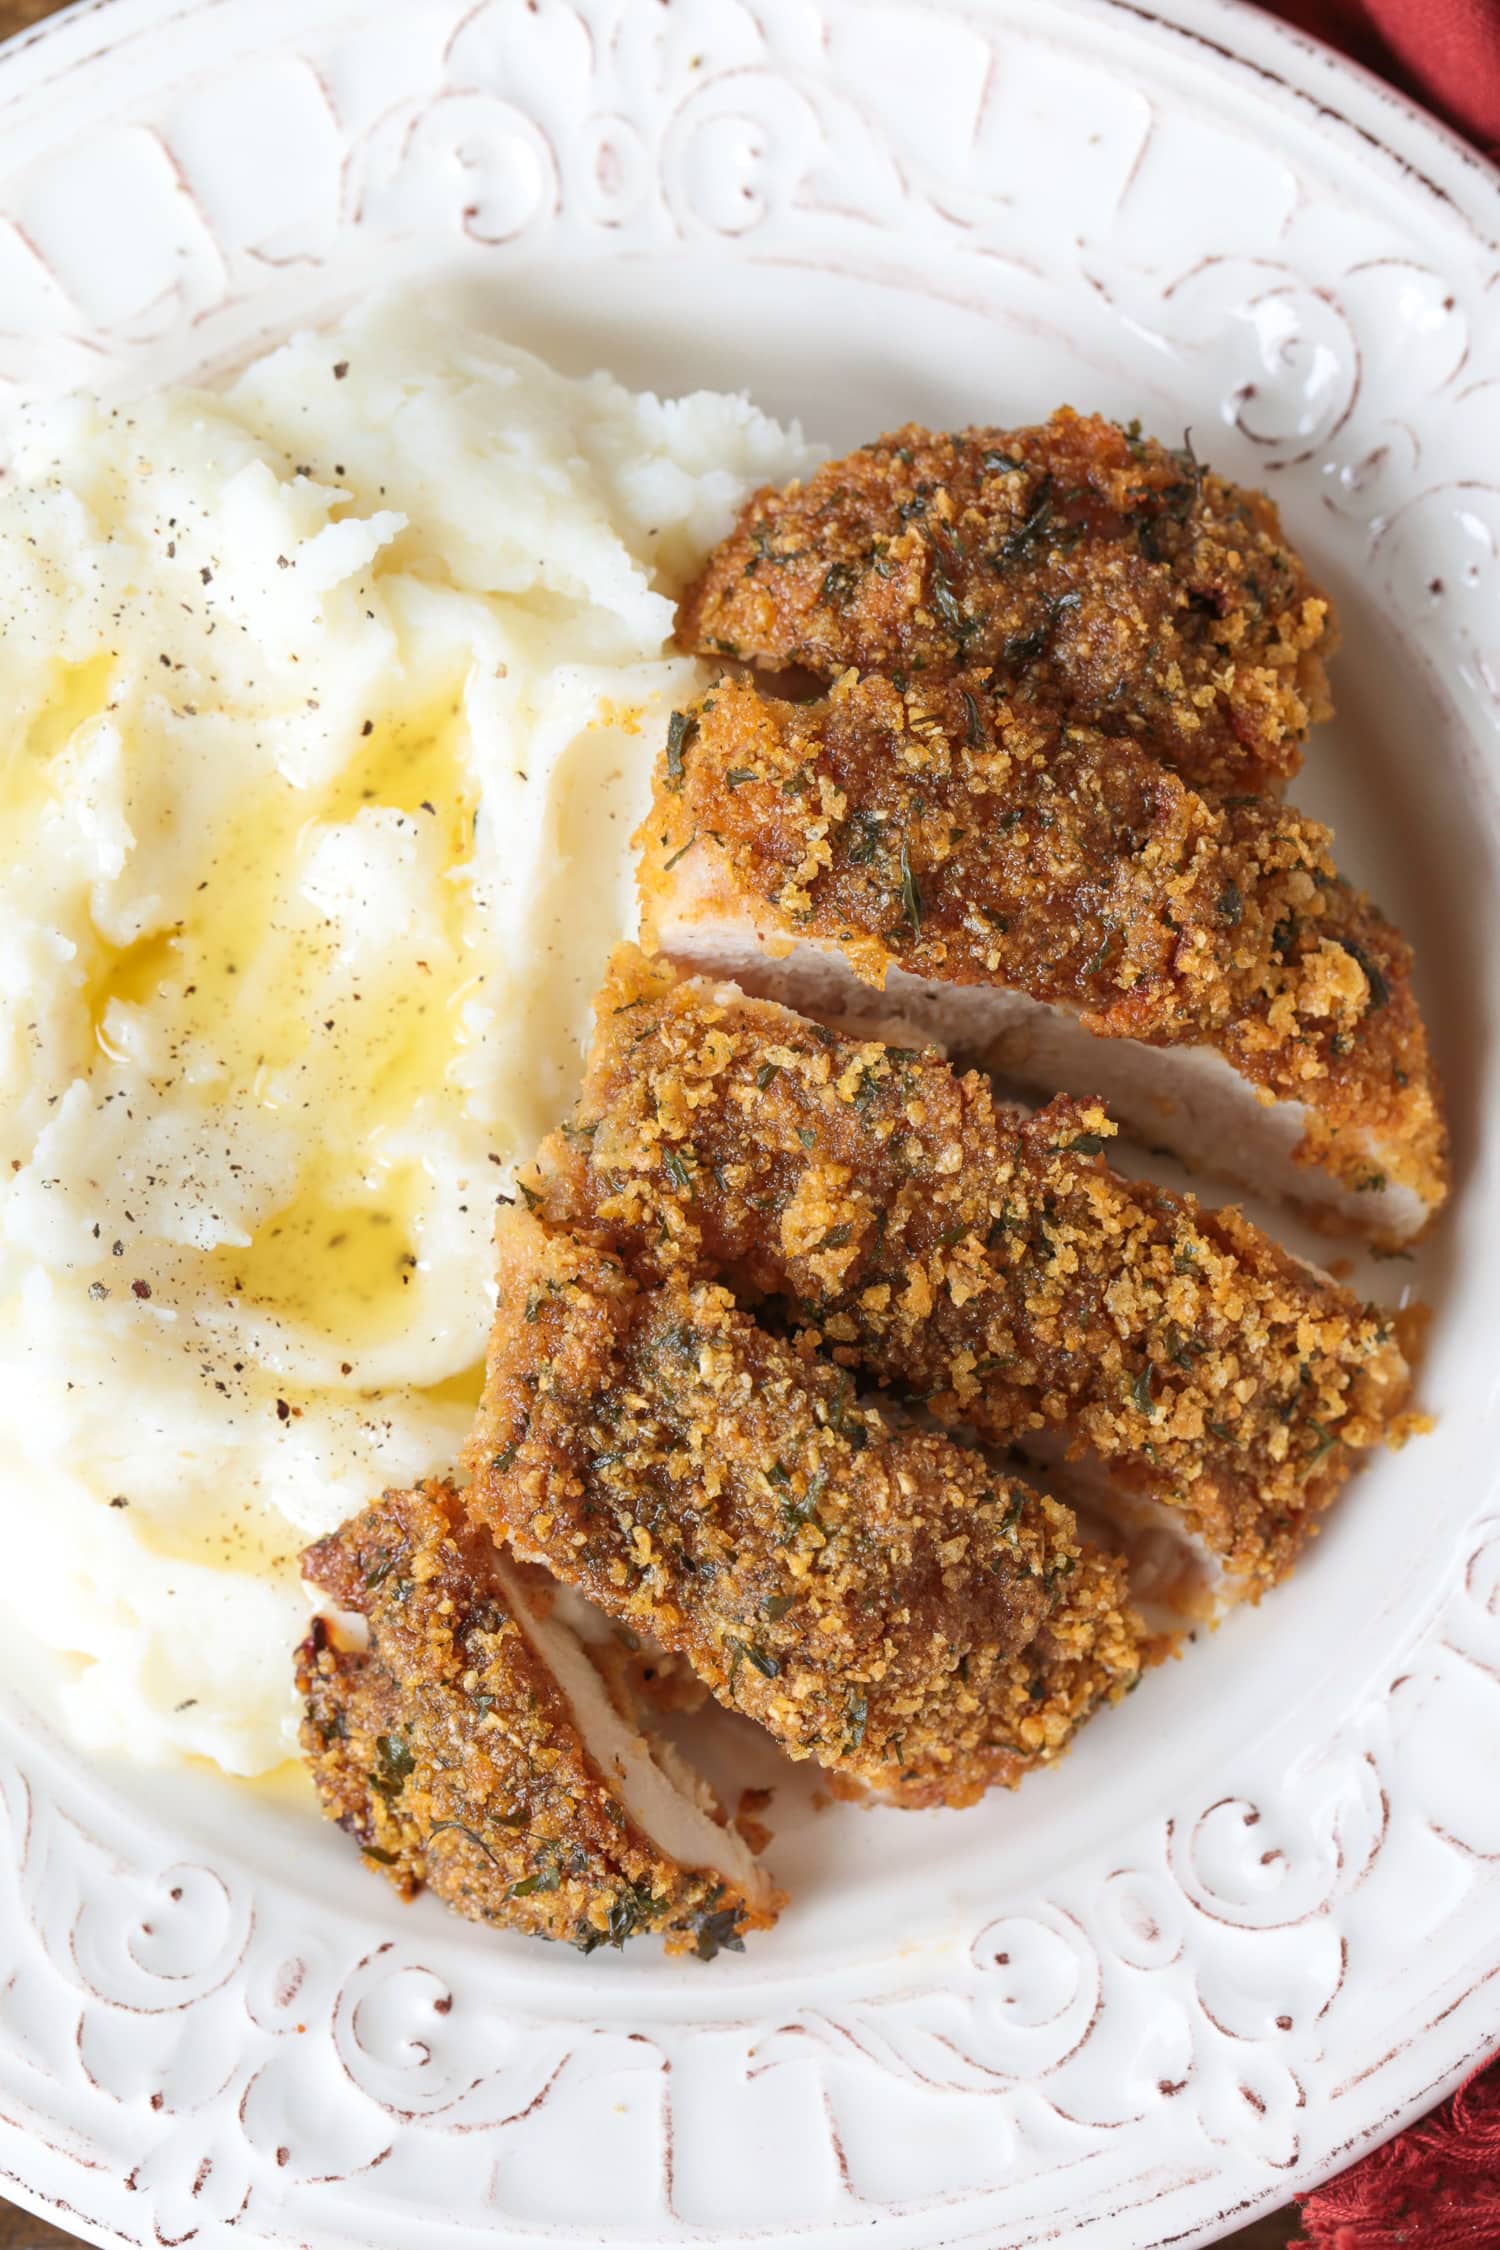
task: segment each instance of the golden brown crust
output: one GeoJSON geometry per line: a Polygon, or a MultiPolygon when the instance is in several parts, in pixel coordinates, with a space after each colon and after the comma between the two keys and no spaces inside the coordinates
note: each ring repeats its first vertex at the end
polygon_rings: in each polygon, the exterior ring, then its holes
{"type": "Polygon", "coordinates": [[[1327,829],[1271,799],[1202,796],[1135,746],[1054,724],[971,672],[898,689],[886,679],[847,677],[815,704],[788,703],[726,678],[674,724],[642,835],[641,895],[648,942],[658,911],[690,881],[699,912],[753,913],[764,937],[835,942],[860,976],[878,988],[892,966],[945,983],[1007,987],[1078,1012],[1089,1031],[1164,1046],[1212,1046],[1264,1096],[1307,1106],[1302,1158],[1356,1191],[1394,1181],[1436,1206],[1446,1194],[1447,1139],[1404,938],[1337,875],[1327,829]]]}
{"type": "Polygon", "coordinates": [[[438,1481],[384,1498],[306,1552],[303,1573],[332,1604],[369,1619],[369,1650],[344,1649],[321,1618],[298,1653],[297,1684],[307,1706],[300,1737],[323,1807],[406,1897],[426,1886],[465,1916],[591,1949],[648,1930],[663,1933],[672,1952],[740,1949],[744,1930],[768,1925],[775,1913],[751,1906],[715,1871],[685,1869],[666,1856],[629,1816],[588,1753],[566,1697],[527,1641],[495,1578],[493,1541],[470,1524],[454,1488],[438,1481]]]}
{"type": "Polygon", "coordinates": [[[1286,542],[1272,501],[1203,470],[1188,449],[1176,451],[1065,407],[1039,428],[937,435],[911,425],[825,467],[804,483],[756,494],[680,606],[678,637],[697,652],[807,668],[828,679],[850,666],[893,673],[992,665],[1014,690],[1064,718],[1139,740],[1198,783],[1233,790],[1272,788],[1297,768],[1306,729],[1331,711],[1324,665],[1336,639],[1331,608],[1286,542]]]}
{"type": "Polygon", "coordinates": [[[858,1403],[850,1376],[755,1323],[722,1288],[672,1280],[641,1289],[617,1260],[512,1211],[499,1228],[500,1300],[470,1458],[474,1512],[607,1610],[684,1655],[718,1699],[765,1725],[785,1746],[909,1804],[961,1803],[1057,1754],[1088,1710],[1132,1685],[1142,1662],[1142,1628],[1126,1602],[1123,1565],[1079,1542],[1070,1511],[937,1434],[902,1430],[858,1403]]]}
{"type": "Polygon", "coordinates": [[[1294,1260],[1242,1217],[1110,1172],[1102,1152],[1114,1130],[1098,1107],[1062,1098],[1025,1120],[997,1108],[987,1079],[957,1073],[940,1057],[842,1037],[783,1008],[671,970],[622,947],[596,1004],[596,1034],[576,1118],[549,1139],[523,1185],[545,1220],[615,1249],[642,1279],[724,1277],[739,1295],[787,1298],[789,1318],[832,1355],[1001,1444],[1059,1426],[1132,1488],[1177,1507],[1229,1571],[1259,1587],[1289,1567],[1311,1523],[1404,1405],[1409,1379],[1399,1347],[1380,1313],[1294,1260]]]}

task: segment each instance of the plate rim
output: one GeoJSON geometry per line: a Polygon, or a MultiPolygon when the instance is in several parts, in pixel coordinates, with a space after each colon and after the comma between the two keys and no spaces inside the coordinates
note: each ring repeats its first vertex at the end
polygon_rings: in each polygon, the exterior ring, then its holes
{"type": "MultiPolygon", "coordinates": [[[[1351,142],[1361,162],[1375,158],[1448,209],[1482,244],[1493,250],[1500,241],[1500,165],[1412,97],[1316,37],[1236,0],[1064,0],[1065,13],[1130,19],[1147,33],[1189,41],[1232,70],[1252,73],[1298,103],[1306,103],[1351,142]],[[1414,163],[1398,144],[1407,135],[1427,164],[1414,163]],[[1316,84],[1300,83],[1298,73],[1316,74],[1316,84]],[[1265,58],[1279,58],[1284,67],[1272,67],[1265,58]]],[[[232,0],[77,0],[0,44],[0,108],[45,89],[48,79],[8,96],[4,86],[10,65],[29,53],[43,61],[75,40],[86,26],[122,25],[127,38],[232,0]]],[[[1305,2194],[1430,2108],[1462,2082],[1492,2043],[1484,2040],[1320,2164],[1297,2168],[1298,2195],[1305,2194]]],[[[15,2203],[44,2217],[63,2210],[88,2240],[136,2245],[143,2237],[81,2213],[0,2165],[7,2193],[15,2203]]],[[[1220,2239],[1219,2227],[1280,2206],[1281,2192],[1272,2188],[1173,2241],[1205,2243],[1220,2239]]],[[[917,0],[934,14],[989,16],[994,0],[917,0]]],[[[96,56],[113,50],[121,40],[107,36],[89,52],[96,56]]],[[[1496,1958],[1479,1984],[1500,1976],[1500,1942],[1497,1937],[1496,1958]]],[[[65,68],[87,57],[64,57],[65,68]]]]}

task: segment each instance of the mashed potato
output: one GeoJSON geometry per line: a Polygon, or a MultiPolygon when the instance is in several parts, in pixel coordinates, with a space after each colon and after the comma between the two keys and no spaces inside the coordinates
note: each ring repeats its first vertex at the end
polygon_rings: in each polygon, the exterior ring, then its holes
{"type": "Polygon", "coordinates": [[[0,1594],[72,1661],[67,1717],[90,1745],[157,1759],[196,1752],[244,1774],[278,1763],[292,1743],[288,1654],[305,1614],[294,1556],[378,1489],[450,1462],[475,1399],[490,1303],[488,1246],[497,1192],[570,1096],[597,970],[632,913],[628,843],[667,710],[699,686],[699,667],[668,654],[674,590],[753,485],[803,468],[801,442],[734,398],[633,396],[603,375],[580,382],[407,305],[291,342],[216,395],[176,391],[115,412],[77,399],[31,422],[0,498],[0,689],[11,725],[0,773],[0,1522],[7,1565],[0,1594]]]}

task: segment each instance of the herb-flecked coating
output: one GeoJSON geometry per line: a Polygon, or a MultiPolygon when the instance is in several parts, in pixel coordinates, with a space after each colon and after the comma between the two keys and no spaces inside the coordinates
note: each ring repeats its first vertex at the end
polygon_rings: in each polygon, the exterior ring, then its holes
{"type": "Polygon", "coordinates": [[[1286,543],[1274,503],[1203,469],[1188,448],[1176,451],[1100,418],[1063,408],[1040,427],[938,434],[907,426],[785,488],[758,492],[681,603],[677,635],[692,650],[833,676],[847,668],[910,673],[983,665],[1059,717],[1139,740],[1198,783],[1232,790],[1273,788],[1297,768],[1307,728],[1331,712],[1324,664],[1336,641],[1331,607],[1286,543]]]}
{"type": "Polygon", "coordinates": [[[494,1542],[470,1522],[457,1491],[435,1481],[390,1494],[306,1551],[303,1575],[330,1603],[369,1620],[368,1650],[343,1649],[320,1617],[297,1655],[297,1688],[306,1703],[300,1738],[323,1808],[405,1897],[427,1886],[451,1908],[474,1919],[590,1949],[648,1931],[663,1933],[670,1951],[712,1955],[775,1917],[738,1896],[717,1872],[678,1866],[632,1820],[588,1753],[566,1697],[528,1642],[496,1580],[494,1542]]]}
{"type": "Polygon", "coordinates": [[[643,925],[649,944],[661,905],[688,897],[696,914],[751,914],[768,946],[803,938],[838,944],[856,974],[878,990],[892,967],[948,984],[1002,986],[1077,1012],[1089,1032],[1162,1046],[1212,1046],[1267,1100],[1298,1101],[1307,1111],[1298,1157],[1358,1191],[1397,1182],[1435,1208],[1447,1193],[1447,1136],[1404,938],[1336,872],[1328,829],[1270,798],[1202,795],[1140,749],[1055,722],[975,672],[908,684],[847,674],[824,699],[801,705],[724,678],[673,724],[640,836],[643,925]]]}
{"type": "Polygon", "coordinates": [[[997,1105],[987,1078],[959,1074],[940,1056],[841,1036],[784,1008],[704,979],[687,979],[622,947],[596,1004],[596,1032],[578,1108],[521,1181],[544,1221],[609,1247],[649,1283],[674,1274],[725,1279],[741,1299],[772,1296],[822,1350],[999,1444],[1058,1426],[1128,1487],[1174,1506],[1229,1571],[1256,1590],[1288,1569],[1318,1514],[1406,1402],[1409,1370],[1381,1313],[1290,1256],[1242,1216],[1110,1171],[1103,1154],[1115,1129],[1099,1107],[1062,1097],[1029,1117],[997,1105]]]}
{"type": "Polygon", "coordinates": [[[717,1699],[764,1725],[794,1757],[810,1757],[897,1802],[963,1804],[1058,1753],[1089,1710],[1133,1685],[1143,1661],[1141,1624],[1127,1604],[1124,1564],[1081,1543],[1070,1511],[940,1434],[900,1429],[857,1400],[851,1376],[754,1322],[723,1288],[671,1278],[656,1289],[639,1287],[617,1259],[514,1212],[499,1227],[499,1304],[470,1458],[475,1513],[606,1610],[685,1656],[717,1699]]]}

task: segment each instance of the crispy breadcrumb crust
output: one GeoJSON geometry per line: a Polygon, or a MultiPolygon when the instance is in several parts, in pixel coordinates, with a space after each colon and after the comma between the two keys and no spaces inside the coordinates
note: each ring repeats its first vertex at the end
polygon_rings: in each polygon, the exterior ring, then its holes
{"type": "Polygon", "coordinates": [[[405,1897],[425,1886],[464,1916],[591,1950],[642,1932],[661,1932],[670,1951],[712,1954],[776,1919],[763,1903],[752,1906],[716,1871],[683,1868],[634,1823],[589,1754],[566,1697],[528,1642],[496,1580],[494,1541],[471,1524],[452,1485],[435,1481],[385,1498],[306,1551],[303,1575],[337,1608],[369,1619],[369,1650],[344,1648],[320,1617],[297,1655],[297,1687],[306,1704],[300,1739],[323,1807],[405,1897]]]}
{"type": "Polygon", "coordinates": [[[1112,735],[1132,735],[1198,783],[1230,789],[1272,788],[1297,768],[1306,730],[1331,711],[1324,663],[1337,639],[1331,607],[1287,544],[1273,502],[1207,471],[1192,456],[1064,407],[1041,427],[935,434],[911,425],[825,467],[804,483],[756,494],[680,605],[678,639],[700,653],[810,669],[827,679],[849,668],[914,674],[959,666],[993,666],[1018,695],[1112,735]]]}
{"type": "Polygon", "coordinates": [[[1297,1156],[1358,1191],[1397,1182],[1436,1208],[1447,1192],[1447,1137],[1405,940],[1335,869],[1326,828],[1266,798],[1203,796],[1134,745],[1055,724],[974,672],[907,686],[850,674],[814,704],[794,704],[725,678],[673,724],[640,838],[643,933],[652,945],[658,913],[686,893],[697,917],[751,915],[769,947],[802,938],[840,945],[855,973],[878,989],[892,966],[944,983],[1015,988],[1039,1002],[1077,1010],[1087,1030],[1161,1046],[1212,1046],[1267,1100],[1298,1101],[1309,1113],[1297,1156]]]}
{"type": "Polygon", "coordinates": [[[852,1039],[719,982],[685,979],[629,947],[618,950],[596,1005],[596,1031],[578,1109],[521,1179],[545,1221],[615,1250],[641,1279],[722,1277],[741,1296],[787,1298],[789,1318],[837,1360],[920,1398],[939,1421],[969,1423],[987,1442],[1010,1443],[1058,1426],[1130,1488],[1175,1506],[1230,1573],[1258,1589],[1287,1570],[1316,1516],[1404,1406],[1410,1375],[1382,1314],[1294,1259],[1241,1216],[1111,1172],[1102,1153],[1115,1129],[1099,1107],[1062,1097],[1028,1118],[997,1106],[987,1079],[957,1073],[938,1055],[852,1039]]]}
{"type": "Polygon", "coordinates": [[[475,1514],[607,1610],[685,1655],[718,1699],[764,1725],[794,1757],[810,1757],[905,1805],[963,1804],[1058,1753],[1090,1709],[1127,1691],[1146,1658],[1120,1560],[1081,1545],[1069,1510],[938,1434],[899,1429],[856,1399],[852,1377],[755,1323],[723,1288],[671,1279],[657,1289],[638,1287],[615,1258],[509,1211],[498,1228],[499,1300],[483,1399],[469,1453],[475,1514]]]}

